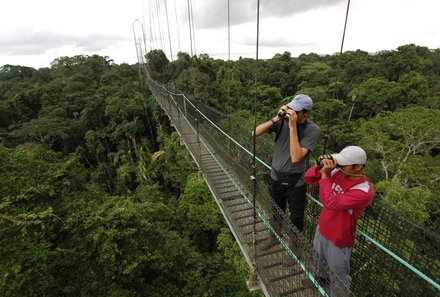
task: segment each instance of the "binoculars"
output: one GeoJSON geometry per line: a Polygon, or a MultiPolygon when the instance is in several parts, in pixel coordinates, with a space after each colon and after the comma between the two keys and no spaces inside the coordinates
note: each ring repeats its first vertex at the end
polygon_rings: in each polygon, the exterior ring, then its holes
{"type": "Polygon", "coordinates": [[[324,165],[322,161],[322,160],[326,159],[334,161],[333,157],[331,155],[329,158],[325,158],[319,157],[318,158],[316,162],[318,169],[321,169],[324,165]]]}
{"type": "Polygon", "coordinates": [[[288,119],[285,112],[279,112],[278,115],[278,117],[283,118],[287,120],[288,119]]]}

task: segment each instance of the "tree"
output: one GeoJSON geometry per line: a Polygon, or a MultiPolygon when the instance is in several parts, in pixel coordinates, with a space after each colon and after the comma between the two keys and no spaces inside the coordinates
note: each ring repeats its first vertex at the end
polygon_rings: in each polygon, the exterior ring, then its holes
{"type": "Polygon", "coordinates": [[[5,64],[7,65],[0,66],[0,81],[12,80],[16,79],[17,80],[22,80],[26,78],[31,78],[32,76],[36,71],[34,68],[24,66],[5,64]]]}
{"type": "Polygon", "coordinates": [[[56,242],[63,241],[60,230],[64,222],[64,214],[60,208],[68,198],[74,197],[76,192],[84,189],[86,173],[74,154],[63,159],[60,154],[58,154],[39,145],[27,145],[14,149],[10,149],[0,146],[0,187],[2,191],[0,203],[0,272],[0,295],[5,296],[23,296],[48,295],[55,287],[56,279],[59,272],[55,267],[60,260],[65,261],[61,250],[55,247],[56,242]]]}
{"type": "Polygon", "coordinates": [[[428,95],[428,86],[426,80],[422,74],[414,72],[407,73],[409,74],[404,74],[399,78],[398,82],[401,86],[402,92],[402,96],[405,100],[400,107],[403,107],[410,104],[417,104],[427,99],[428,95]]]}
{"type": "Polygon", "coordinates": [[[280,105],[282,98],[280,91],[278,88],[267,85],[260,85],[249,90],[249,98],[251,99],[246,102],[242,106],[247,108],[249,110],[253,110],[254,106],[255,96],[257,97],[257,105],[255,108],[262,114],[267,115],[273,113],[273,110],[280,105]]]}
{"type": "Polygon", "coordinates": [[[49,148],[53,148],[56,142],[64,140],[68,137],[68,125],[65,119],[61,117],[57,116],[48,115],[39,117],[28,122],[23,123],[20,128],[12,132],[11,135],[17,137],[23,138],[25,140],[33,140],[39,143],[47,145],[49,148]]]}
{"type": "Polygon", "coordinates": [[[370,118],[378,114],[382,111],[394,111],[397,106],[401,106],[402,102],[402,93],[401,86],[397,83],[375,78],[372,78],[360,84],[351,91],[348,94],[350,98],[356,98],[355,101],[353,113],[354,114],[353,118],[363,117],[362,118],[370,117],[370,118]]]}
{"type": "Polygon", "coordinates": [[[244,58],[240,57],[238,61],[235,62],[235,63],[237,67],[240,71],[241,75],[240,74],[242,84],[246,87],[253,86],[255,83],[255,73],[256,63],[254,59],[248,58],[244,58]]]}
{"type": "Polygon", "coordinates": [[[161,82],[167,82],[169,79],[165,71],[169,63],[170,63],[164,52],[161,50],[153,50],[148,53],[147,54],[147,65],[149,73],[153,79],[157,80],[161,82]]]}
{"type": "Polygon", "coordinates": [[[412,71],[419,72],[423,67],[423,60],[419,56],[417,51],[417,47],[413,44],[409,44],[407,45],[399,46],[396,52],[393,52],[389,57],[387,62],[389,66],[390,73],[389,77],[391,81],[398,81],[401,75],[412,71]]]}
{"type": "Polygon", "coordinates": [[[217,233],[223,225],[223,219],[216,203],[205,182],[199,178],[198,173],[194,173],[189,176],[183,192],[180,196],[179,199],[178,215],[185,232],[189,237],[193,239],[195,245],[198,245],[200,250],[208,252],[213,250],[215,247],[217,233]]]}
{"type": "Polygon", "coordinates": [[[180,52],[177,55],[177,59],[169,64],[168,67],[167,72],[171,74],[170,80],[175,80],[182,72],[183,71],[189,69],[191,66],[191,58],[188,53],[180,52]]]}
{"type": "Polygon", "coordinates": [[[211,86],[211,80],[209,75],[200,71],[198,68],[193,67],[183,71],[180,75],[174,82],[174,86],[175,88],[192,97],[193,99],[201,101],[205,103],[210,102],[212,93],[211,86]]]}
{"type": "Polygon", "coordinates": [[[181,146],[179,137],[177,133],[173,132],[169,137],[164,138],[161,148],[164,152],[151,166],[151,176],[161,184],[166,192],[179,195],[186,183],[189,174],[195,166],[185,148],[181,146]]]}
{"type": "Polygon", "coordinates": [[[412,107],[406,109],[390,113],[386,113],[368,121],[362,123],[358,131],[361,146],[373,154],[371,158],[376,160],[385,180],[391,179],[397,176],[406,185],[411,186],[415,186],[419,184],[426,184],[422,179],[430,179],[435,184],[440,178],[437,173],[440,171],[433,168],[429,168],[426,173],[430,178],[423,177],[421,170],[418,174],[412,175],[408,175],[408,170],[421,161],[417,158],[438,158],[438,154],[440,146],[440,136],[438,132],[440,128],[440,110],[432,110],[421,107],[412,107]],[[415,164],[411,163],[414,159],[415,164]]]}
{"type": "Polygon", "coordinates": [[[300,81],[300,87],[312,87],[320,85],[325,85],[329,84],[334,76],[334,70],[328,65],[322,62],[315,62],[310,64],[305,65],[300,69],[298,73],[298,77],[300,81]]]}
{"type": "Polygon", "coordinates": [[[344,94],[348,94],[348,92],[361,83],[371,78],[376,78],[387,79],[387,74],[385,68],[381,65],[380,61],[381,57],[378,55],[371,55],[367,52],[359,50],[354,51],[348,51],[343,53],[341,67],[341,80],[345,84],[342,86],[344,94]]]}

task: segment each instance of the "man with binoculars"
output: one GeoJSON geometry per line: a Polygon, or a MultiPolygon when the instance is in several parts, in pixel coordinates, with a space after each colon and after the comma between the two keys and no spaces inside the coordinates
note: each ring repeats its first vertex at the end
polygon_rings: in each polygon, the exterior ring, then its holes
{"type": "MultiPolygon", "coordinates": [[[[289,204],[290,219],[293,224],[299,231],[303,231],[304,221],[304,211],[306,204],[306,186],[304,183],[304,175],[307,157],[314,149],[318,139],[319,134],[319,130],[318,126],[311,122],[307,121],[307,116],[313,105],[312,99],[308,96],[303,94],[299,94],[294,97],[288,105],[284,105],[278,110],[277,115],[270,120],[257,126],[255,130],[257,136],[267,133],[276,133],[274,153],[272,159],[271,178],[271,197],[282,211],[286,212],[286,204],[289,204]]],[[[277,211],[275,206],[271,222],[276,230],[281,230],[282,222],[279,216],[276,216],[277,211]]],[[[274,233],[270,232],[269,240],[260,248],[264,250],[268,249],[276,244],[277,240],[274,233]]]]}
{"type": "Polygon", "coordinates": [[[358,146],[348,146],[339,153],[331,155],[323,155],[318,158],[317,164],[308,169],[304,177],[306,184],[319,184],[319,198],[323,206],[318,222],[314,240],[314,248],[317,254],[317,277],[325,284],[330,284],[330,296],[348,296],[349,288],[349,277],[351,252],[354,245],[357,220],[366,207],[372,203],[374,191],[373,184],[362,174],[367,158],[365,151],[358,146]]]}

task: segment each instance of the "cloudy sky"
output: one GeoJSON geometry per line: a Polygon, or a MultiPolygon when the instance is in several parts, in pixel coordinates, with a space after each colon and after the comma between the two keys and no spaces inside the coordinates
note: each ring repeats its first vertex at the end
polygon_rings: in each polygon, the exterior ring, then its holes
{"type": "MultiPolygon", "coordinates": [[[[134,32],[140,32],[138,25],[142,22],[144,27],[146,49],[158,48],[164,50],[170,60],[175,59],[178,51],[191,52],[187,0],[1,0],[0,5],[0,66],[7,64],[29,66],[37,68],[48,67],[53,60],[61,56],[88,55],[96,54],[109,57],[119,64],[124,62],[132,64],[137,62],[134,32]]],[[[288,51],[295,57],[303,53],[334,54],[340,49],[347,5],[347,0],[260,0],[259,59],[270,58],[277,53],[288,51]]],[[[344,51],[359,49],[370,52],[385,50],[394,50],[401,45],[412,43],[434,49],[440,48],[440,0],[351,0],[344,46],[344,51]]],[[[191,0],[194,29],[192,52],[197,55],[205,53],[214,58],[228,59],[228,52],[234,60],[241,56],[256,58],[256,28],[257,0],[230,0],[230,53],[228,49],[228,0],[191,0]]]]}

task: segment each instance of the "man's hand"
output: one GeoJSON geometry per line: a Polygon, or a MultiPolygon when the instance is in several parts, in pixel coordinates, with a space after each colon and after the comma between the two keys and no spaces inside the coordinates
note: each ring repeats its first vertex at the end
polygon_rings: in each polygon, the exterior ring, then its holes
{"type": "Polygon", "coordinates": [[[330,177],[330,174],[333,169],[337,167],[337,163],[335,160],[331,159],[331,155],[322,155],[320,157],[322,161],[323,166],[321,170],[321,178],[326,178],[330,177]]]}
{"type": "Polygon", "coordinates": [[[283,111],[286,113],[286,116],[289,121],[289,128],[294,128],[296,129],[297,122],[298,116],[297,118],[297,113],[293,110],[289,108],[285,107],[287,108],[283,111]]]}

